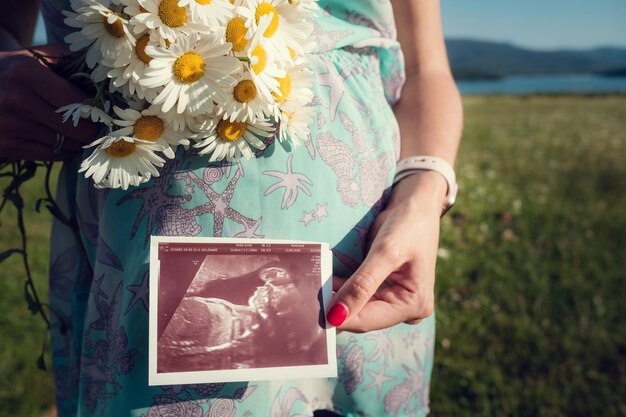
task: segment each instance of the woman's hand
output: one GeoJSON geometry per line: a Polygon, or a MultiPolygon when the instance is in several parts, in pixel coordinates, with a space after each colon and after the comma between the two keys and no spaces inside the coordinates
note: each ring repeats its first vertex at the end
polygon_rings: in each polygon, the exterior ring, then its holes
{"type": "MultiPolygon", "coordinates": [[[[88,96],[72,84],[57,75],[25,50],[17,51],[0,51],[0,156],[17,159],[51,161],[67,159],[80,151],[82,146],[92,141],[98,133],[98,127],[89,121],[81,121],[76,128],[70,123],[62,123],[62,115],[54,111],[67,104],[83,102],[88,96]],[[63,147],[55,153],[53,149],[57,142],[58,134],[64,135],[63,147]]],[[[44,55],[58,55],[64,51],[60,45],[48,45],[36,49],[44,55]]]]}
{"type": "Polygon", "coordinates": [[[434,305],[435,266],[438,248],[440,217],[448,184],[439,173],[428,171],[421,171],[402,180],[395,186],[388,207],[377,217],[370,230],[370,248],[364,261],[350,279],[334,278],[333,286],[336,294],[328,314],[328,321],[339,329],[354,332],[365,332],[389,327],[402,322],[414,324],[433,313],[434,305]]]}

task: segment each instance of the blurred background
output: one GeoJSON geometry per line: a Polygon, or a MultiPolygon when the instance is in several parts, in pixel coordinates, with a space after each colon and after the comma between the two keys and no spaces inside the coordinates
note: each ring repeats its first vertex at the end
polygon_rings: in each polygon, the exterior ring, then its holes
{"type": "MultiPolygon", "coordinates": [[[[626,58],[626,2],[622,0],[529,0],[522,2],[495,0],[441,0],[445,33],[451,65],[463,97],[466,128],[456,168],[461,190],[457,206],[443,219],[437,288],[437,349],[431,394],[432,416],[626,416],[626,327],[624,323],[626,288],[626,58]]],[[[51,371],[38,371],[37,356],[48,343],[42,320],[29,314],[23,293],[23,267],[16,256],[1,264],[0,285],[0,416],[49,416],[54,403],[51,371]]],[[[34,201],[44,194],[42,183],[32,182],[25,192],[30,260],[42,293],[46,293],[49,215],[35,212],[34,201]]],[[[18,245],[14,213],[7,207],[0,216],[0,251],[18,245]]],[[[35,35],[35,45],[46,42],[41,23],[35,35]]]]}

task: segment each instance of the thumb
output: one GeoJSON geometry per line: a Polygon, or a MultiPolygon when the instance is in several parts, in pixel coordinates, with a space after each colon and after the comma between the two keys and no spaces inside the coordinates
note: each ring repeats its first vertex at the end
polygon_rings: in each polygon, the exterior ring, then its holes
{"type": "Polygon", "coordinates": [[[350,318],[358,315],[365,305],[370,300],[384,280],[394,271],[395,265],[390,261],[394,257],[385,255],[389,251],[381,250],[376,250],[374,245],[361,265],[349,279],[339,288],[327,313],[327,319],[328,323],[335,327],[338,327],[350,318]]]}

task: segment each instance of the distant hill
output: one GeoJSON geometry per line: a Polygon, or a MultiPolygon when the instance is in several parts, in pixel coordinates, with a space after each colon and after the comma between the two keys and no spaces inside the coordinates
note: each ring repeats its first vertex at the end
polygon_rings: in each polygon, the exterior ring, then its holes
{"type": "Polygon", "coordinates": [[[601,48],[585,50],[563,50],[541,51],[521,48],[507,43],[501,43],[462,39],[447,39],[446,43],[451,66],[456,79],[467,79],[500,78],[513,75],[579,74],[584,73],[595,73],[609,76],[626,73],[626,48],[601,48]]]}

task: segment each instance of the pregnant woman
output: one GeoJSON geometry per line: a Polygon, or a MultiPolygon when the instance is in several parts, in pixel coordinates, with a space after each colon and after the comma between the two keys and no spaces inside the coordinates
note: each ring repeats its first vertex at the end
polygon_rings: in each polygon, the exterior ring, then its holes
{"type": "MultiPolygon", "coordinates": [[[[167,162],[161,176],[130,190],[96,188],[78,170],[83,146],[97,138],[97,128],[82,120],[77,128],[62,123],[55,109],[87,98],[80,90],[58,77],[21,47],[28,45],[39,4],[35,2],[7,2],[0,17],[0,101],[0,155],[16,158],[65,161],[58,183],[58,202],[68,215],[76,217],[89,265],[84,265],[71,231],[59,222],[53,225],[50,271],[50,304],[60,317],[53,328],[53,357],[59,416],[227,416],[422,416],[428,414],[428,391],[433,358],[435,265],[441,214],[453,200],[455,188],[452,168],[461,134],[462,110],[447,61],[437,0],[321,0],[313,24],[314,52],[307,57],[315,75],[309,140],[289,153],[273,144],[254,158],[234,163],[211,163],[191,150],[167,162]],[[333,250],[334,298],[327,319],[339,329],[337,340],[338,378],[326,379],[148,387],[148,301],[149,237],[153,235],[211,236],[286,239],[328,242],[333,250]]],[[[70,29],[64,25],[61,11],[70,9],[69,0],[42,0],[41,6],[51,44],[38,49],[54,56],[65,49],[63,42],[70,29]]],[[[206,4],[212,1],[191,0],[183,3],[206,4]]],[[[276,6],[287,0],[266,0],[276,6]]]]}

